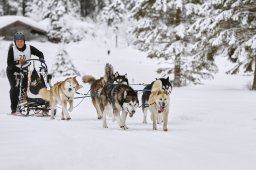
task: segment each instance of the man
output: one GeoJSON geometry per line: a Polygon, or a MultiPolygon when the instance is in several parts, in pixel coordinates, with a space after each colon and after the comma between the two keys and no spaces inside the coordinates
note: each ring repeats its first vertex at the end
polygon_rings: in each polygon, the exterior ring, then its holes
{"type": "MultiPolygon", "coordinates": [[[[22,64],[27,70],[26,65],[26,60],[30,59],[31,55],[34,55],[38,57],[41,62],[44,62],[44,57],[43,53],[34,47],[25,43],[25,37],[23,33],[19,32],[16,32],[14,36],[14,45],[11,44],[9,48],[7,60],[7,76],[11,87],[10,90],[11,110],[11,114],[14,115],[20,114],[20,111],[16,109],[18,104],[19,90],[20,88],[16,81],[16,74],[20,72],[20,68],[22,64]]],[[[22,89],[25,89],[25,93],[27,89],[27,74],[23,77],[22,89]]]]}

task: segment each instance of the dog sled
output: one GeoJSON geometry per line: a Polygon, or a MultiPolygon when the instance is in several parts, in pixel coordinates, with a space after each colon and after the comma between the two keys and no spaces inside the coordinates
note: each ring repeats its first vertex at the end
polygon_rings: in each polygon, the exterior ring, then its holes
{"type": "Polygon", "coordinates": [[[47,88],[47,86],[51,86],[50,82],[52,77],[52,75],[48,73],[48,69],[46,63],[41,61],[38,59],[30,59],[26,61],[26,64],[22,64],[20,68],[20,73],[15,73],[16,79],[16,86],[19,86],[19,91],[18,104],[17,108],[23,117],[24,116],[34,115],[47,116],[50,109],[50,105],[49,102],[44,100],[39,97],[39,90],[43,88],[47,88]],[[27,87],[28,88],[24,87],[25,82],[22,81],[27,81],[27,87]]]}

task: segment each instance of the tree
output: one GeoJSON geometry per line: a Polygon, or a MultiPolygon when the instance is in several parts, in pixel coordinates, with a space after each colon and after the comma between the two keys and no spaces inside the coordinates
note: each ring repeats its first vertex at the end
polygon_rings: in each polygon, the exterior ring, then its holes
{"type": "Polygon", "coordinates": [[[19,3],[20,3],[19,1],[11,0],[2,0],[1,4],[2,2],[3,11],[3,15],[16,15],[18,11],[18,9],[20,5],[19,3]]]}
{"type": "Polygon", "coordinates": [[[105,5],[105,4],[104,0],[80,0],[80,6],[81,16],[84,17],[90,17],[94,19],[95,19],[97,15],[105,5]]]}
{"type": "Polygon", "coordinates": [[[49,5],[49,0],[31,0],[26,3],[26,10],[25,8],[26,12],[25,15],[29,17],[34,19],[35,20],[40,21],[44,19],[46,14],[47,14],[47,10],[49,5]]]}
{"type": "Polygon", "coordinates": [[[253,0],[226,0],[224,1],[215,0],[211,1],[205,1],[202,12],[205,15],[192,26],[192,29],[197,31],[197,37],[204,36],[206,39],[200,41],[201,48],[206,47],[204,51],[205,51],[212,57],[220,56],[229,58],[228,59],[236,65],[226,73],[231,74],[236,74],[239,72],[248,73],[252,73],[254,69],[254,79],[252,87],[253,90],[256,90],[256,23],[256,2],[253,0]]]}
{"type": "Polygon", "coordinates": [[[55,63],[53,66],[52,73],[54,77],[67,76],[74,76],[72,75],[80,76],[80,74],[79,72],[73,64],[72,61],[69,56],[67,51],[65,50],[64,45],[62,45],[59,50],[56,56],[55,63]]]}
{"type": "Polygon", "coordinates": [[[174,82],[174,86],[178,87],[190,83],[188,82],[199,83],[201,78],[212,78],[212,73],[216,72],[217,68],[213,60],[209,60],[205,55],[197,55],[194,50],[194,40],[188,30],[189,26],[193,23],[196,18],[198,9],[200,8],[200,2],[187,0],[144,0],[134,9],[133,17],[138,21],[134,25],[132,32],[134,36],[134,44],[141,50],[147,52],[149,58],[154,58],[161,59],[167,63],[167,67],[158,69],[157,72],[166,75],[171,75],[174,82]]]}
{"type": "Polygon", "coordinates": [[[103,20],[102,21],[107,23],[108,26],[116,27],[119,24],[123,22],[125,17],[124,16],[126,15],[127,11],[123,2],[121,1],[123,0],[112,0],[112,2],[111,2],[104,7],[100,15],[99,20],[103,20]]]}
{"type": "Polygon", "coordinates": [[[83,33],[75,29],[74,26],[76,24],[70,24],[70,22],[77,21],[79,20],[79,9],[78,4],[79,4],[78,0],[50,0],[48,4],[47,5],[47,10],[44,16],[44,18],[49,20],[50,22],[50,26],[48,34],[49,39],[53,42],[57,43],[62,41],[63,42],[67,43],[73,41],[78,41],[82,39],[83,37],[83,33]]]}

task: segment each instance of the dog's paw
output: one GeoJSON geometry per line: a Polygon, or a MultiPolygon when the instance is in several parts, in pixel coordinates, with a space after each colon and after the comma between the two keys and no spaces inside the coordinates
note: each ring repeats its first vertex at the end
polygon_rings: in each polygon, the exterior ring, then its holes
{"type": "Polygon", "coordinates": [[[125,130],[129,129],[128,128],[126,125],[122,128],[125,130]]]}
{"type": "Polygon", "coordinates": [[[70,120],[71,118],[72,117],[67,117],[66,121],[67,120],[70,120]]]}
{"type": "Polygon", "coordinates": [[[102,120],[102,116],[98,116],[99,121],[101,118],[102,120]]]}
{"type": "Polygon", "coordinates": [[[157,130],[157,128],[155,127],[153,127],[153,130],[157,130]]]}
{"type": "Polygon", "coordinates": [[[65,120],[64,116],[63,118],[62,116],[61,120],[65,120]]]}
{"type": "Polygon", "coordinates": [[[107,124],[106,126],[103,126],[103,128],[108,128],[107,124]]]}
{"type": "Polygon", "coordinates": [[[168,128],[165,128],[162,130],[167,131],[168,131],[168,128]]]}
{"type": "Polygon", "coordinates": [[[51,116],[52,121],[54,118],[55,120],[55,118],[51,116]]]}
{"type": "Polygon", "coordinates": [[[119,127],[122,128],[120,129],[126,130],[129,128],[125,125],[123,125],[119,127]]]}
{"type": "Polygon", "coordinates": [[[147,121],[144,120],[142,123],[145,124],[147,124],[147,121]]]}

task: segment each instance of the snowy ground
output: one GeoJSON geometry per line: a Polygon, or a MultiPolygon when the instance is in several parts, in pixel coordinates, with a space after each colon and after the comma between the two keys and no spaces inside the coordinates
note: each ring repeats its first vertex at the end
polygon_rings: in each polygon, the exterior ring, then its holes
{"type": "MultiPolygon", "coordinates": [[[[254,170],[256,166],[255,162],[256,152],[256,110],[255,103],[256,93],[246,89],[251,77],[237,76],[229,76],[219,73],[213,81],[205,81],[204,85],[175,88],[171,95],[171,101],[169,123],[169,132],[163,132],[161,126],[158,126],[159,131],[152,131],[152,122],[148,119],[149,124],[142,124],[142,112],[139,108],[134,117],[127,120],[128,130],[124,131],[117,127],[117,123],[108,119],[109,129],[103,129],[101,121],[96,119],[96,113],[89,98],[85,99],[71,114],[71,121],[61,121],[59,113],[55,119],[35,117],[20,117],[8,115],[10,103],[8,93],[10,87],[6,78],[0,78],[0,93],[2,97],[0,104],[0,170],[67,170],[71,169],[82,170],[86,169],[101,170],[129,169],[138,170],[168,169],[179,170],[254,170]]],[[[146,59],[144,55],[131,48],[121,47],[117,49],[109,48],[107,44],[95,42],[82,42],[78,44],[71,44],[66,47],[74,63],[83,74],[91,74],[98,78],[103,75],[105,62],[110,62],[120,74],[127,73],[130,83],[149,83],[157,77],[155,72],[157,65],[152,60],[146,59]],[[107,55],[107,49],[111,49],[111,55],[107,55]]],[[[45,53],[46,60],[50,68],[57,50],[57,45],[48,43],[30,42],[45,53]]],[[[0,70],[6,67],[6,55],[9,42],[1,41],[0,46],[0,70]]],[[[86,92],[90,89],[87,84],[80,92],[86,92]]],[[[225,65],[220,61],[221,69],[225,69],[225,65]]],[[[142,86],[132,86],[136,89],[142,89],[142,86]]],[[[77,100],[75,105],[81,101],[77,100]]]]}

